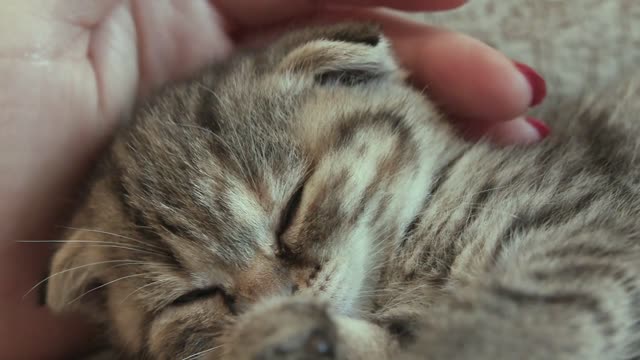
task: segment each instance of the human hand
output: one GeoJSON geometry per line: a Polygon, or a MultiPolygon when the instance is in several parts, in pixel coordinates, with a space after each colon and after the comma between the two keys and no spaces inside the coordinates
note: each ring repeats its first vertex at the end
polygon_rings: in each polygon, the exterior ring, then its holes
{"type": "Polygon", "coordinates": [[[16,243],[15,239],[50,239],[57,214],[66,206],[64,199],[95,154],[109,137],[120,116],[137,96],[164,82],[182,77],[206,63],[225,58],[234,48],[236,39],[249,36],[258,29],[293,19],[364,17],[380,20],[392,40],[400,59],[411,71],[418,86],[428,85],[428,92],[466,128],[477,134],[488,131],[500,142],[530,142],[542,137],[522,116],[529,106],[544,96],[543,82],[531,74],[528,79],[510,60],[484,45],[463,35],[410,22],[390,14],[365,8],[369,6],[392,6],[399,9],[428,10],[451,8],[461,4],[464,0],[352,0],[339,2],[355,5],[353,9],[327,9],[322,5],[330,1],[263,0],[188,0],[75,0],[53,1],[24,0],[4,2],[0,18],[0,166],[0,318],[0,348],[6,358],[44,359],[58,357],[76,348],[87,336],[85,327],[72,320],[55,317],[38,305],[34,294],[21,298],[46,272],[49,253],[47,248],[16,243]]]}

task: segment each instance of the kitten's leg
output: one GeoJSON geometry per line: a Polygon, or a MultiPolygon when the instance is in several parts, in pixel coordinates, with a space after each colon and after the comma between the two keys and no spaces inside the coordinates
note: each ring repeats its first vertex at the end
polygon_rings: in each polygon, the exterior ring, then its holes
{"type": "Polygon", "coordinates": [[[427,316],[418,321],[408,320],[404,323],[408,334],[413,334],[414,339],[406,349],[404,359],[493,359],[497,360],[516,359],[637,359],[640,355],[640,253],[637,242],[625,236],[604,231],[578,234],[569,238],[560,238],[549,232],[536,234],[533,238],[523,239],[499,256],[496,264],[481,280],[453,291],[452,296],[444,303],[430,309],[427,316]]]}
{"type": "Polygon", "coordinates": [[[290,297],[264,304],[247,314],[243,315],[225,341],[224,360],[292,360],[296,359],[317,360],[384,360],[391,359],[387,335],[383,329],[371,323],[362,320],[332,315],[327,312],[326,306],[308,298],[290,297]]]}

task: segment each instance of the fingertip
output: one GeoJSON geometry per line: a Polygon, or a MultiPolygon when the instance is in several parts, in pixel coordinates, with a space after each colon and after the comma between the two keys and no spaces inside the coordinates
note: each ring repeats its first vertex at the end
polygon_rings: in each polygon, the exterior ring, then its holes
{"type": "Polygon", "coordinates": [[[546,85],[543,78],[528,66],[515,62],[488,45],[469,36],[417,22],[390,11],[342,10],[333,9],[328,15],[331,19],[358,18],[372,19],[382,24],[386,35],[390,38],[395,53],[401,65],[409,71],[416,86],[423,89],[443,110],[458,119],[479,119],[481,123],[476,128],[487,128],[493,124],[517,118],[526,112],[532,104],[540,103],[546,93],[546,85]]]}
{"type": "Polygon", "coordinates": [[[544,79],[541,75],[528,65],[515,61],[514,62],[515,66],[527,81],[529,85],[531,90],[530,107],[534,107],[540,104],[544,99],[546,97],[547,91],[546,81],[544,79]]]}
{"type": "Polygon", "coordinates": [[[519,117],[517,119],[500,123],[495,125],[487,131],[486,136],[494,142],[501,145],[526,144],[532,144],[540,141],[547,137],[550,133],[550,129],[545,123],[538,119],[531,117],[519,117]]]}
{"type": "Polygon", "coordinates": [[[550,128],[547,124],[540,120],[536,118],[529,116],[525,118],[526,122],[528,122],[531,126],[537,130],[540,135],[541,138],[543,139],[549,136],[551,132],[550,128]]]}

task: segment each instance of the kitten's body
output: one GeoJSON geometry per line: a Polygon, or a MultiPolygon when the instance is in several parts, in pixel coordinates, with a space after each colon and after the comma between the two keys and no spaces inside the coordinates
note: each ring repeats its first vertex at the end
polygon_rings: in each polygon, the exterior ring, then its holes
{"type": "Polygon", "coordinates": [[[502,149],[461,140],[422,96],[405,85],[376,29],[359,26],[299,33],[285,38],[267,51],[241,56],[204,74],[201,78],[168,89],[139,110],[134,122],[117,137],[72,225],[68,239],[96,243],[68,243],[58,252],[53,265],[54,272],[75,268],[50,278],[49,305],[60,310],[71,304],[90,311],[104,327],[113,346],[125,357],[175,359],[202,352],[202,359],[235,359],[630,359],[640,355],[640,163],[636,158],[640,134],[635,95],[615,99],[620,106],[600,106],[585,101],[581,106],[558,105],[559,112],[545,117],[554,124],[554,135],[539,146],[502,149]]]}

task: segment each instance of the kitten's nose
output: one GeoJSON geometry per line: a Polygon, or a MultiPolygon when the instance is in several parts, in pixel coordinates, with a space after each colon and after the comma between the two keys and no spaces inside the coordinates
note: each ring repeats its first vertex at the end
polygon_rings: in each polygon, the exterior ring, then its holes
{"type": "Polygon", "coordinates": [[[291,286],[291,295],[295,294],[296,293],[299,291],[299,285],[295,283],[291,286]]]}
{"type": "Polygon", "coordinates": [[[298,292],[300,288],[304,286],[290,269],[283,265],[278,261],[257,257],[248,269],[240,274],[236,279],[236,286],[235,293],[237,298],[252,303],[258,302],[266,298],[292,295],[298,292]]]}
{"type": "Polygon", "coordinates": [[[292,282],[286,282],[280,287],[274,291],[264,293],[260,294],[255,294],[248,296],[241,296],[237,297],[233,303],[232,308],[232,313],[236,315],[241,314],[245,312],[252,306],[257,302],[265,298],[268,298],[274,296],[290,296],[295,294],[299,291],[299,287],[296,283],[292,282]]]}
{"type": "Polygon", "coordinates": [[[294,282],[291,281],[291,282],[286,283],[283,287],[281,294],[286,296],[295,294],[296,293],[299,291],[299,285],[294,282]]]}
{"type": "Polygon", "coordinates": [[[277,284],[271,283],[270,286],[261,286],[255,285],[247,288],[237,296],[234,305],[234,311],[238,314],[242,313],[249,309],[255,303],[270,297],[289,296],[293,295],[299,292],[300,286],[294,281],[288,279],[284,279],[277,284]]]}
{"type": "Polygon", "coordinates": [[[298,292],[299,290],[299,285],[292,281],[287,280],[283,283],[281,287],[274,295],[287,296],[292,295],[298,292]]]}

